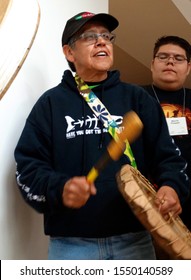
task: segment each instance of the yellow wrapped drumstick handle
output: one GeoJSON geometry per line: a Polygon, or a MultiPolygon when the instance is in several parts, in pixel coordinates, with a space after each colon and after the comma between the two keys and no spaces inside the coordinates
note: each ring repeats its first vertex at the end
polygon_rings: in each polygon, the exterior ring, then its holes
{"type": "Polygon", "coordinates": [[[98,176],[99,175],[99,171],[94,167],[92,167],[92,168],[89,172],[87,176],[87,181],[91,183],[95,181],[95,180],[98,176]]]}
{"type": "Polygon", "coordinates": [[[107,151],[106,152],[89,172],[87,176],[87,181],[91,183],[94,182],[101,172],[109,162],[110,160],[114,160],[114,161],[118,160],[123,153],[125,149],[126,146],[125,141],[127,141],[130,143],[134,142],[139,136],[141,133],[143,128],[143,124],[138,116],[134,111],[130,111],[124,115],[123,121],[122,125],[123,129],[121,133],[117,134],[117,139],[115,139],[111,140],[111,141],[107,147],[107,151]]]}

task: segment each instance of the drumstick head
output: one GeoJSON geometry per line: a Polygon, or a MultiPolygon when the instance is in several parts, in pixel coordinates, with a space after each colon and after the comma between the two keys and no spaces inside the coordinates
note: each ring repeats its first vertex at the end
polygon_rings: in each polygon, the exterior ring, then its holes
{"type": "Polygon", "coordinates": [[[134,111],[130,111],[124,115],[122,126],[123,127],[123,131],[119,134],[119,139],[120,137],[121,141],[125,141],[127,139],[129,143],[133,143],[140,135],[143,129],[143,124],[139,117],[134,111]]]}
{"type": "Polygon", "coordinates": [[[143,127],[143,123],[142,122],[138,116],[134,111],[131,111],[124,115],[124,116],[122,124],[122,128],[123,130],[118,135],[118,139],[112,140],[108,146],[108,151],[110,155],[110,157],[114,160],[118,160],[122,153],[124,152],[125,148],[125,141],[127,141],[130,143],[134,142],[140,135],[142,131],[143,127]]]}

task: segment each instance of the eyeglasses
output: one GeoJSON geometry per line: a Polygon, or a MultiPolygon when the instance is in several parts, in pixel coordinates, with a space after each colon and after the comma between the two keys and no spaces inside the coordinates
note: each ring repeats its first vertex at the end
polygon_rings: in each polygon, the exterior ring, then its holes
{"type": "Polygon", "coordinates": [[[165,62],[164,63],[168,62],[170,58],[172,58],[174,63],[179,64],[180,64],[187,60],[188,62],[188,59],[183,55],[178,54],[174,55],[171,55],[167,53],[159,53],[153,58],[159,58],[157,59],[161,62],[165,62]]]}
{"type": "Polygon", "coordinates": [[[100,33],[86,32],[82,34],[75,38],[72,38],[69,42],[68,44],[71,45],[78,40],[82,39],[83,41],[89,45],[91,45],[97,43],[99,37],[103,38],[105,40],[106,44],[113,44],[115,40],[116,35],[108,32],[100,33]]]}

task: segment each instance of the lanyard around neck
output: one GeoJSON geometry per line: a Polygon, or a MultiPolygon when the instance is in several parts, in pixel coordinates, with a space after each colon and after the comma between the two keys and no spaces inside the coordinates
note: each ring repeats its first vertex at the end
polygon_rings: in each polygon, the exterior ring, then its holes
{"type": "MultiPolygon", "coordinates": [[[[88,104],[97,117],[103,124],[104,126],[115,140],[117,140],[117,134],[121,132],[117,124],[112,118],[110,114],[106,108],[103,104],[85,82],[76,74],[75,77],[76,84],[80,94],[88,104]]],[[[126,141],[126,147],[124,153],[128,157],[130,161],[132,166],[137,169],[137,166],[129,143],[127,139],[126,141]]]]}
{"type": "MultiPolygon", "coordinates": [[[[185,116],[185,110],[186,96],[186,91],[184,87],[183,90],[183,101],[182,112],[182,116],[185,116]]],[[[156,99],[160,105],[160,101],[156,91],[153,85],[153,83],[151,86],[156,99]]]]}

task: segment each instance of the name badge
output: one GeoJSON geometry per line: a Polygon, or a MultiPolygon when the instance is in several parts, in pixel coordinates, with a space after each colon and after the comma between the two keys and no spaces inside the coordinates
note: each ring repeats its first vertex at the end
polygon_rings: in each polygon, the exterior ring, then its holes
{"type": "Polygon", "coordinates": [[[184,117],[174,117],[172,118],[166,118],[167,123],[169,131],[169,133],[171,136],[182,135],[187,135],[188,133],[187,124],[186,122],[186,118],[184,117]]]}

